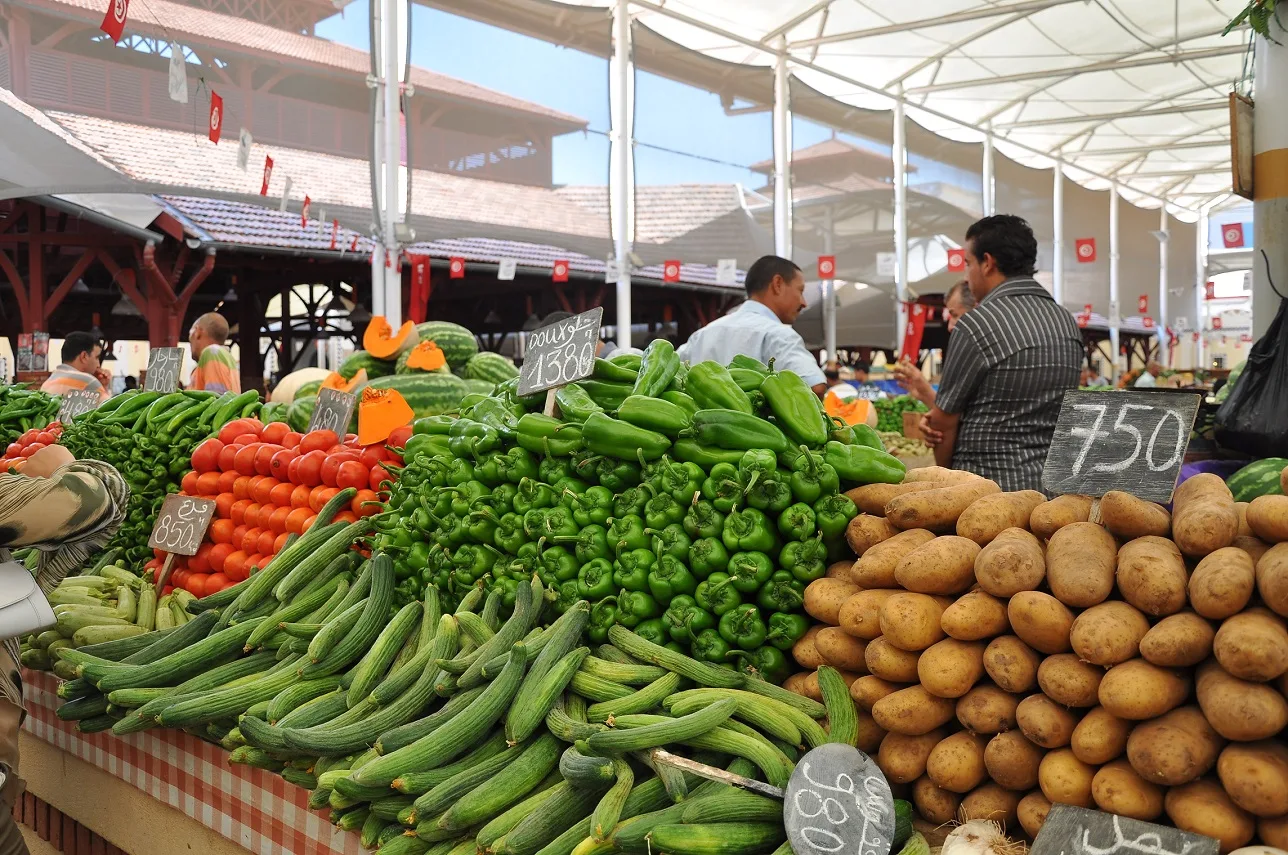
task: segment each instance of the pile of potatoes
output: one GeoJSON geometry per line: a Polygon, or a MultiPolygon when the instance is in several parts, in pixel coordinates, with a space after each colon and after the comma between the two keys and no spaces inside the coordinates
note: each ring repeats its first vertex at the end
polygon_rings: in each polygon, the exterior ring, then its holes
{"type": "MultiPolygon", "coordinates": [[[[972,474],[933,467],[911,471],[903,484],[864,486],[848,493],[862,511],[846,532],[858,560],[835,564],[805,591],[805,608],[819,623],[792,650],[802,669],[829,663],[843,672],[860,713],[860,748],[873,754],[892,784],[911,798],[922,819],[934,825],[960,818],[992,818],[1033,836],[1055,801],[1163,823],[1219,839],[1223,853],[1257,841],[1288,849],[1288,627],[1288,496],[1268,496],[1237,505],[1221,478],[1203,473],[1178,486],[1171,511],[1120,491],[1096,501],[1066,495],[1049,501],[1037,491],[1003,493],[995,483],[972,474]]],[[[816,673],[790,677],[788,688],[818,698],[816,673]]]]}

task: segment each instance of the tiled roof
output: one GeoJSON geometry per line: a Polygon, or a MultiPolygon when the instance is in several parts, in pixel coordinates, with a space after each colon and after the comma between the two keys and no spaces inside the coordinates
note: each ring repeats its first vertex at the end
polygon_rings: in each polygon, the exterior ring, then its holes
{"type": "MultiPolygon", "coordinates": [[[[793,203],[799,203],[849,195],[874,190],[886,190],[893,200],[894,188],[891,183],[860,174],[851,174],[829,180],[825,183],[794,183],[792,189],[793,203]]],[[[761,197],[772,200],[773,186],[767,186],[756,191],[761,197]]],[[[772,202],[758,202],[751,207],[756,210],[767,207],[772,209],[772,202]]]]}
{"type": "MultiPolygon", "coordinates": [[[[831,138],[793,151],[791,158],[794,163],[831,157],[845,157],[870,160],[874,172],[890,168],[891,162],[890,158],[884,155],[837,138],[831,138]]],[[[771,158],[751,165],[752,170],[764,173],[773,173],[775,161],[771,158]]],[[[915,167],[909,165],[908,172],[915,171],[915,167]]]]}
{"type": "MultiPolygon", "coordinates": [[[[304,63],[327,67],[365,76],[370,72],[369,53],[318,37],[283,30],[268,25],[166,0],[147,0],[132,6],[126,31],[214,46],[225,50],[271,54],[304,63]]],[[[524,113],[568,126],[567,130],[586,127],[584,119],[423,68],[413,67],[410,81],[414,86],[446,96],[524,113]]],[[[13,0],[17,4],[97,24],[102,19],[104,4],[101,0],[13,0]]]]}
{"type": "MultiPolygon", "coordinates": [[[[742,188],[735,184],[681,184],[658,186],[636,185],[635,241],[642,243],[666,243],[708,225],[718,218],[737,212],[743,212],[748,201],[742,188]]],[[[606,220],[609,216],[608,187],[603,185],[572,185],[559,188],[558,193],[606,220]]]]}

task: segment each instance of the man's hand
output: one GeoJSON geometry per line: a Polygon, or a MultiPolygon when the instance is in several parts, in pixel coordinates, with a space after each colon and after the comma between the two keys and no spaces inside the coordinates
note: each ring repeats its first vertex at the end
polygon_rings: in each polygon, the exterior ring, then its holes
{"type": "Polygon", "coordinates": [[[943,440],[943,432],[932,427],[929,413],[920,415],[919,426],[924,442],[929,446],[933,448],[941,444],[943,440]]]}
{"type": "Polygon", "coordinates": [[[75,458],[65,447],[57,445],[50,445],[38,451],[28,459],[22,469],[21,474],[31,477],[48,477],[64,465],[74,462],[75,458]]]}
{"type": "Polygon", "coordinates": [[[896,363],[892,369],[895,380],[903,386],[913,398],[929,406],[934,404],[936,395],[934,390],[919,369],[905,358],[896,363]]]}

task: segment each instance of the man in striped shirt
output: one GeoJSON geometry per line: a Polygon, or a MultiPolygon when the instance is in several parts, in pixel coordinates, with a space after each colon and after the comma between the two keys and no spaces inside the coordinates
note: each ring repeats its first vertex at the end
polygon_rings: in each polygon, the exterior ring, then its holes
{"type": "Polygon", "coordinates": [[[937,464],[967,470],[996,481],[1005,491],[1040,489],[1041,476],[1065,391],[1077,388],[1084,351],[1081,333],[1074,319],[1033,277],[1036,267],[1037,243],[1029,224],[1014,215],[996,215],[979,220],[967,231],[964,249],[969,287],[979,305],[957,321],[935,405],[922,421],[929,442],[934,439],[937,464]]]}
{"type": "Polygon", "coordinates": [[[209,391],[219,394],[230,392],[241,393],[239,369],[236,360],[224,343],[229,335],[229,324],[219,313],[211,312],[198,317],[191,328],[189,341],[193,356],[197,363],[188,384],[188,389],[209,391]]]}
{"type": "Polygon", "coordinates": [[[98,393],[103,401],[110,395],[104,384],[99,378],[102,346],[90,333],[77,331],[67,335],[61,348],[62,362],[51,373],[41,387],[41,391],[51,395],[63,395],[71,392],[89,391],[98,393]]]}

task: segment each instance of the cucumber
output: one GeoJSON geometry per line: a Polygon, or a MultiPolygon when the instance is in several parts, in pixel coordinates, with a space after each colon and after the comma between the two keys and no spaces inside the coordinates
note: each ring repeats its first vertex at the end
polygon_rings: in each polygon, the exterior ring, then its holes
{"type": "Polygon", "coordinates": [[[802,745],[803,733],[809,733],[811,737],[809,744],[814,747],[827,741],[828,735],[814,720],[797,710],[773,699],[742,690],[696,689],[676,693],[662,701],[662,706],[673,715],[684,715],[730,696],[738,701],[738,708],[734,716],[770,736],[792,745],[802,745]]]}
{"type": "Polygon", "coordinates": [[[282,606],[270,615],[249,637],[245,646],[246,653],[260,646],[262,642],[280,629],[282,624],[296,621],[326,603],[336,588],[336,583],[322,587],[309,594],[300,596],[290,603],[282,606]]]}
{"type": "Polygon", "coordinates": [[[491,852],[493,845],[528,816],[541,809],[541,805],[547,801],[553,793],[553,788],[540,788],[523,800],[492,819],[479,830],[475,837],[475,842],[480,852],[491,852]]]}
{"type": "Polygon", "coordinates": [[[637,635],[621,625],[615,625],[609,629],[609,640],[627,654],[641,660],[678,673],[700,685],[716,688],[742,688],[744,681],[744,674],[697,661],[685,655],[653,643],[637,635]]]}
{"type": "Polygon", "coordinates": [[[381,735],[374,746],[378,753],[384,755],[400,750],[429,735],[468,708],[485,690],[480,687],[462,692],[449,698],[445,704],[433,714],[392,729],[381,735]]]}
{"type": "MultiPolygon", "coordinates": [[[[396,669],[372,689],[370,700],[378,706],[387,704],[399,697],[418,680],[435,660],[444,658],[434,654],[436,634],[426,641],[422,626],[419,650],[405,665],[396,669]]],[[[437,618],[442,624],[445,618],[450,624],[454,639],[459,637],[459,629],[456,617],[448,615],[437,618]]]]}
{"type": "MultiPolygon", "coordinates": [[[[619,757],[614,759],[612,765],[616,780],[600,800],[591,814],[592,823],[591,828],[594,839],[598,841],[606,840],[608,835],[617,824],[620,819],[626,800],[634,785],[634,775],[630,765],[619,757]]],[[[513,855],[521,855],[517,851],[513,855]]]]}
{"type": "Polygon", "coordinates": [[[650,834],[650,845],[671,855],[751,855],[770,852],[785,840],[786,833],[781,820],[777,822],[736,822],[705,824],[666,824],[655,827],[650,834]]]}
{"type": "Polygon", "coordinates": [[[88,664],[82,666],[83,675],[97,681],[100,691],[109,692],[118,688],[143,688],[163,685],[199,672],[210,666],[211,662],[241,649],[246,639],[262,618],[223,629],[195,643],[189,648],[172,653],[146,665],[112,665],[99,667],[88,664]]]}
{"type": "Polygon", "coordinates": [[[841,675],[837,670],[824,664],[818,670],[817,676],[820,690],[828,714],[829,730],[829,742],[855,745],[858,738],[858,729],[857,708],[841,675]]]}
{"type": "Polygon", "coordinates": [[[572,677],[571,686],[576,695],[598,702],[620,699],[630,696],[634,692],[630,687],[593,676],[583,671],[579,671],[572,677]]]}
{"type": "Polygon", "coordinates": [[[896,851],[906,843],[910,843],[913,832],[913,808],[911,803],[902,799],[894,799],[895,829],[892,840],[892,852],[896,851]]]}
{"type": "Polygon", "coordinates": [[[296,682],[294,660],[287,660],[260,678],[246,684],[214,691],[199,697],[181,701],[169,706],[159,714],[158,719],[161,724],[168,727],[183,728],[211,722],[243,713],[251,706],[262,701],[267,702],[284,689],[296,682]]]}
{"type": "Polygon", "coordinates": [[[616,663],[630,665],[635,665],[642,664],[611,644],[606,643],[600,645],[596,648],[597,658],[616,663]]]}
{"type": "Polygon", "coordinates": [[[397,836],[392,838],[387,842],[380,845],[375,855],[425,855],[431,845],[414,836],[397,836]]]}
{"type": "Polygon", "coordinates": [[[586,714],[590,721],[606,721],[611,717],[618,715],[645,712],[659,706],[668,697],[679,690],[682,678],[678,673],[668,672],[643,688],[624,697],[597,703],[590,706],[586,714]]]}
{"type": "Polygon", "coordinates": [[[365,849],[374,849],[378,842],[380,831],[385,827],[386,822],[369,813],[360,830],[360,845],[365,849]]]}
{"type": "Polygon", "coordinates": [[[56,714],[59,719],[65,721],[75,721],[92,718],[106,714],[109,702],[108,698],[102,695],[92,695],[64,703],[56,710],[56,714]]]}
{"type": "MultiPolygon", "coordinates": [[[[785,787],[793,769],[793,765],[788,757],[762,737],[758,739],[743,735],[725,727],[719,727],[705,733],[676,741],[697,749],[713,751],[749,760],[763,771],[768,782],[778,787],[785,787]]],[[[627,732],[631,729],[650,726],[668,727],[678,720],[659,716],[641,714],[620,717],[615,723],[617,727],[627,732]]],[[[712,709],[714,705],[706,710],[690,715],[697,715],[712,709]]],[[[730,703],[722,700],[719,704],[730,703]]]]}
{"type": "Polygon", "coordinates": [[[396,821],[403,810],[411,806],[414,800],[410,797],[401,795],[391,795],[372,802],[372,811],[384,821],[396,821]]]}
{"type": "MultiPolygon", "coordinates": [[[[561,740],[569,743],[584,739],[592,734],[607,730],[607,726],[599,723],[586,723],[584,714],[577,716],[570,715],[569,702],[576,703],[577,695],[566,695],[561,699],[557,699],[545,719],[545,726],[561,740]]],[[[584,701],[581,708],[584,710],[584,701]]]]}
{"type": "Polygon", "coordinates": [[[688,781],[685,774],[677,768],[666,763],[654,762],[650,752],[635,752],[631,754],[643,765],[652,770],[660,781],[668,797],[672,803],[678,803],[685,800],[689,795],[688,781]]]}
{"type": "MultiPolygon", "coordinates": [[[[273,588],[273,594],[279,602],[288,602],[311,581],[313,575],[324,570],[328,564],[342,553],[338,551],[319,563],[313,560],[311,570],[304,561],[289,568],[273,582],[267,584],[264,589],[273,588]]],[[[325,547],[317,549],[317,553],[310,554],[313,548],[322,542],[331,547],[333,538],[321,536],[310,542],[308,534],[319,528],[327,527],[338,513],[349,505],[357,492],[352,487],[343,489],[332,497],[318,514],[313,526],[296,545],[299,557],[307,555],[311,558],[327,551],[325,547]]],[[[297,560],[295,555],[288,555],[288,560],[293,561],[297,560]]],[[[345,551],[353,542],[351,538],[345,546],[345,551]]],[[[282,552],[288,553],[289,547],[282,552]]]]}
{"type": "MultiPolygon", "coordinates": [[[[155,643],[122,659],[120,664],[133,665],[145,665],[186,648],[207,636],[217,622],[217,615],[212,614],[205,616],[198,616],[183,626],[167,631],[157,631],[149,635],[156,639],[155,643]]],[[[84,648],[81,652],[88,653],[95,648],[84,648]]]]}
{"type": "Polygon", "coordinates": [[[732,822],[782,822],[783,806],[781,801],[732,787],[728,788],[709,797],[686,803],[686,808],[681,814],[681,822],[688,824],[698,824],[732,822]]]}
{"type": "Polygon", "coordinates": [[[758,678],[748,676],[741,688],[756,694],[771,698],[794,708],[815,720],[825,718],[827,711],[823,704],[758,678]]]}
{"type": "MultiPolygon", "coordinates": [[[[417,825],[415,818],[419,816],[434,817],[447,809],[460,798],[480,786],[520,758],[528,746],[514,746],[471,767],[465,768],[416,797],[414,802],[415,810],[411,817],[410,825],[417,825]]],[[[432,827],[434,820],[428,820],[427,827],[432,827]]]]}
{"type": "Polygon", "coordinates": [[[228,763],[246,765],[271,771],[277,772],[284,768],[284,763],[258,748],[249,745],[239,747],[230,753],[228,763]]]}
{"type": "Polygon", "coordinates": [[[267,721],[267,710],[272,699],[266,699],[254,703],[238,716],[238,719],[249,717],[258,719],[262,721],[267,721]]]}
{"type": "Polygon", "coordinates": [[[559,761],[560,743],[553,735],[546,733],[538,737],[525,748],[517,758],[513,758],[496,773],[456,800],[435,822],[435,826],[442,831],[463,831],[496,816],[525,797],[552,772],[556,770],[559,761]]]}
{"type": "Polygon", "coordinates": [[[78,731],[82,733],[94,733],[106,731],[112,728],[115,724],[117,719],[109,713],[104,715],[97,716],[80,720],[77,725],[78,731]]]}
{"type": "Polygon", "coordinates": [[[73,633],[72,642],[78,648],[105,642],[123,639],[145,634],[148,630],[133,624],[124,624],[122,625],[114,625],[84,626],[73,633]]]}
{"type": "Polygon", "coordinates": [[[356,668],[353,680],[349,688],[348,701],[351,707],[366,697],[385,674],[405,641],[418,627],[424,609],[421,603],[413,601],[404,606],[393,619],[383,628],[367,653],[356,668]]]}
{"type": "Polygon", "coordinates": [[[553,788],[551,796],[544,802],[541,810],[530,815],[493,845],[493,855],[534,855],[543,847],[591,813],[597,793],[593,790],[584,790],[573,787],[567,782],[561,782],[553,788]]]}
{"type": "MultiPolygon", "coordinates": [[[[340,505],[351,501],[356,492],[353,488],[346,488],[335,495],[318,515],[312,527],[296,543],[286,547],[249,579],[250,584],[237,598],[235,605],[230,611],[246,611],[256,607],[270,595],[274,588],[289,577],[294,585],[297,579],[300,587],[308,581],[312,574],[324,570],[327,564],[354,542],[351,536],[343,548],[339,546],[339,539],[346,536],[349,526],[331,522],[340,505]],[[343,502],[337,503],[346,493],[350,497],[343,502]]],[[[288,595],[277,596],[278,602],[289,602],[295,591],[288,595]]]]}
{"type": "Polygon", "coordinates": [[[502,597],[499,590],[494,589],[489,592],[484,604],[484,606],[480,614],[484,622],[490,630],[494,633],[500,628],[500,611],[502,603],[502,597]]]}
{"type": "Polygon", "coordinates": [[[110,703],[117,707],[134,709],[140,707],[169,693],[173,689],[165,688],[145,688],[143,689],[119,689],[112,692],[107,696],[110,703]]]}
{"type": "MultiPolygon", "coordinates": [[[[171,689],[160,697],[145,704],[122,720],[113,731],[119,735],[149,728],[156,724],[156,718],[164,708],[181,700],[201,695],[223,686],[238,684],[242,681],[252,679],[268,670],[273,665],[273,656],[267,653],[258,653],[251,656],[226,662],[211,668],[171,689]]],[[[194,621],[184,627],[191,626],[194,621]]]]}
{"type": "MultiPolygon", "coordinates": [[[[287,767],[280,772],[281,777],[287,782],[306,789],[313,789],[317,784],[316,778],[313,774],[300,770],[287,767]]],[[[351,827],[343,826],[347,831],[357,827],[356,825],[351,827]]]]}
{"type": "Polygon", "coordinates": [[[614,762],[610,757],[582,754],[575,745],[567,748],[561,756],[559,763],[559,771],[563,778],[577,786],[588,788],[607,788],[615,778],[614,762]]]}
{"type": "Polygon", "coordinates": [[[418,796],[428,792],[457,774],[467,770],[507,750],[507,744],[504,734],[498,731],[470,753],[455,762],[431,770],[405,773],[393,782],[393,788],[404,794],[418,796]]]}
{"type": "Polygon", "coordinates": [[[288,713],[311,700],[334,691],[339,687],[340,679],[337,675],[295,683],[284,689],[270,701],[266,710],[267,722],[275,723],[288,713]]]}
{"type": "Polygon", "coordinates": [[[535,617],[533,605],[534,599],[534,591],[531,585],[521,584],[517,586],[514,610],[510,617],[494,636],[481,645],[472,653],[467,655],[470,661],[469,668],[459,677],[458,684],[459,688],[470,688],[483,682],[482,667],[495,655],[506,652],[511,646],[522,639],[530,629],[535,617]]]}
{"type": "Polygon", "coordinates": [[[471,641],[477,646],[483,644],[496,634],[485,622],[482,617],[471,612],[466,612],[459,615],[458,617],[464,637],[471,641]]]}
{"type": "Polygon", "coordinates": [[[670,673],[666,669],[652,665],[626,664],[597,657],[591,655],[581,667],[590,675],[625,685],[647,685],[670,673]]]}
{"type": "MultiPolygon", "coordinates": [[[[563,657],[545,674],[529,674],[525,681],[525,687],[530,683],[534,687],[520,705],[517,701],[511,707],[506,717],[505,728],[507,739],[513,743],[529,737],[544,720],[575,674],[589,651],[584,646],[563,657]]],[[[579,628],[572,639],[580,638],[579,628]]]]}
{"type": "MultiPolygon", "coordinates": [[[[545,677],[557,663],[564,661],[577,645],[589,619],[589,604],[580,600],[567,610],[541,636],[540,651],[534,660],[506,719],[506,728],[512,742],[528,737],[536,728],[563,690],[563,684],[551,694],[545,677]],[[540,715],[535,714],[540,706],[540,715]]],[[[587,655],[581,655],[578,660],[583,663],[587,655]]],[[[529,651],[538,644],[527,644],[529,651]]]]}
{"type": "Polygon", "coordinates": [[[282,629],[289,635],[295,638],[309,638],[308,658],[311,663],[320,662],[357,624],[366,609],[369,598],[362,598],[321,624],[311,624],[289,623],[283,624],[282,629]]]}

